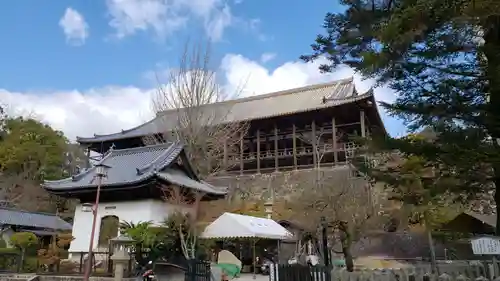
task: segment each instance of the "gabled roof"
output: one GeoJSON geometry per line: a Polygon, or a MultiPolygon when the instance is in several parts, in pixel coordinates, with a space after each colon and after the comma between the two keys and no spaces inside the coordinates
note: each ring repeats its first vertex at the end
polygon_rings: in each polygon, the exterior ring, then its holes
{"type": "MultiPolygon", "coordinates": [[[[110,167],[107,172],[107,176],[102,179],[101,188],[138,185],[152,179],[157,179],[166,181],[171,183],[205,192],[209,194],[220,195],[226,194],[226,192],[215,188],[210,184],[200,181],[192,170],[187,160],[183,160],[184,171],[174,165],[177,161],[178,157],[182,157],[184,153],[183,145],[176,143],[167,143],[163,144],[142,147],[109,151],[99,163],[110,167]]],[[[43,187],[49,191],[54,192],[68,190],[76,190],[97,187],[98,181],[96,175],[96,168],[94,167],[72,177],[55,181],[45,181],[43,187]]]]}
{"type": "Polygon", "coordinates": [[[0,225],[12,225],[17,226],[38,228],[58,230],[72,230],[72,225],[63,220],[59,217],[52,214],[31,212],[26,211],[0,207],[0,225]]]}
{"type": "MultiPolygon", "coordinates": [[[[224,123],[239,122],[269,118],[333,107],[354,102],[365,99],[373,98],[373,91],[358,95],[353,82],[352,78],[332,82],[291,89],[267,94],[209,104],[202,106],[201,113],[211,120],[209,124],[214,124],[215,120],[221,119],[217,122],[224,123]]],[[[160,113],[157,117],[150,121],[137,127],[127,130],[123,130],[118,133],[106,135],[94,135],[94,137],[77,137],[77,141],[81,143],[92,143],[146,136],[158,133],[163,133],[176,128],[179,123],[177,118],[178,114],[178,110],[174,109],[160,113]]]]}
{"type": "Polygon", "coordinates": [[[250,216],[231,213],[226,212],[205,228],[205,229],[201,235],[201,237],[209,239],[232,238],[252,238],[275,239],[280,240],[293,238],[293,235],[286,229],[275,221],[271,219],[250,216]]]}

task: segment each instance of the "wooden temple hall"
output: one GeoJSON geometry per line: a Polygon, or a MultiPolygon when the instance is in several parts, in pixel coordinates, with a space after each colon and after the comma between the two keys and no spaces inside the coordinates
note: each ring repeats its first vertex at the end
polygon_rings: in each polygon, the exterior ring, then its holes
{"type": "MultiPolygon", "coordinates": [[[[228,113],[224,118],[224,122],[245,122],[249,127],[237,148],[223,150],[227,151],[223,161],[229,161],[230,165],[222,165],[232,167],[226,173],[239,174],[264,173],[285,170],[310,168],[320,166],[344,165],[354,153],[356,148],[350,139],[351,135],[366,136],[375,131],[385,133],[385,129],[378,111],[372,90],[365,93],[357,93],[352,78],[337,81],[233,100],[210,105],[226,108],[228,113]]],[[[78,137],[78,143],[91,150],[104,154],[112,146],[118,149],[144,146],[144,137],[161,134],[163,128],[175,129],[176,125],[170,120],[176,120],[177,109],[158,114],[156,118],[135,128],[108,135],[95,135],[91,137],[78,137]]]]}

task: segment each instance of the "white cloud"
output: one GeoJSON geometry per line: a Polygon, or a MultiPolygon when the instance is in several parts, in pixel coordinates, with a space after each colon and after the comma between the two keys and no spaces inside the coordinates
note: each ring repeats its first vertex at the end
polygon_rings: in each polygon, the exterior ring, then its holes
{"type": "Polygon", "coordinates": [[[91,136],[95,133],[102,134],[116,132],[133,127],[154,117],[150,101],[154,93],[152,89],[142,89],[134,87],[111,87],[81,91],[75,90],[51,92],[11,92],[0,88],[0,100],[7,105],[7,112],[14,115],[30,115],[64,132],[68,138],[73,140],[78,136],[91,136]]]}
{"type": "Polygon", "coordinates": [[[83,16],[79,12],[75,10],[70,7],[68,7],[59,22],[59,26],[62,28],[64,33],[66,37],[66,40],[69,44],[78,46],[84,44],[86,39],[89,35],[89,27],[83,16]]]}
{"type": "MultiPolygon", "coordinates": [[[[71,140],[78,136],[91,136],[95,133],[100,134],[113,133],[136,126],[153,117],[151,101],[156,89],[143,89],[135,87],[111,87],[81,91],[35,92],[11,92],[0,88],[0,99],[4,103],[9,105],[10,112],[26,115],[32,113],[41,120],[64,132],[71,140]]],[[[318,63],[308,64],[298,61],[287,62],[274,69],[268,69],[258,62],[250,60],[240,55],[228,54],[221,61],[220,73],[227,82],[224,88],[230,91],[238,88],[246,80],[244,93],[245,96],[265,93],[350,77],[354,75],[356,85],[359,91],[363,92],[369,89],[374,82],[368,80],[362,81],[359,76],[354,74],[352,70],[346,67],[340,68],[337,72],[330,74],[321,74],[318,70],[318,63]]],[[[390,101],[394,98],[390,91],[377,88],[376,93],[378,100],[390,101]]]]}
{"type": "Polygon", "coordinates": [[[236,18],[232,13],[227,0],[193,0],[189,1],[181,0],[106,0],[108,11],[111,18],[109,24],[116,32],[116,36],[119,38],[134,34],[139,31],[153,31],[160,39],[182,29],[191,21],[201,22],[209,38],[216,41],[221,39],[226,28],[234,22],[236,18]]]}
{"type": "MultiPolygon", "coordinates": [[[[305,63],[301,61],[294,61],[285,63],[273,70],[268,69],[257,62],[244,57],[242,55],[228,54],[222,59],[221,68],[225,74],[228,82],[228,86],[231,90],[235,90],[237,86],[246,81],[246,86],[242,94],[246,96],[260,94],[325,82],[352,77],[354,77],[354,81],[359,92],[364,92],[370,89],[374,85],[374,81],[369,79],[363,80],[360,75],[355,74],[353,70],[346,66],[340,67],[333,73],[324,74],[319,72],[318,66],[326,61],[319,60],[314,63],[305,63]]],[[[394,99],[393,92],[385,88],[377,88],[375,93],[378,100],[390,101],[394,99]]]]}
{"type": "Polygon", "coordinates": [[[274,53],[265,53],[261,55],[260,61],[263,63],[264,63],[268,62],[272,60],[276,57],[276,54],[274,53]]]}

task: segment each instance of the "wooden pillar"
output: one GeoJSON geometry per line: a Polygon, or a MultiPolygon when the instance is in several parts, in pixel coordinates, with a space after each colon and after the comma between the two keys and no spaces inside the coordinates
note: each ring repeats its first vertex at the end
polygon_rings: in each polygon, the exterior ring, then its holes
{"type": "Polygon", "coordinates": [[[292,124],[292,136],[293,146],[292,150],[293,157],[294,169],[297,169],[297,159],[296,142],[296,128],[295,124],[292,124]]]}
{"type": "Polygon", "coordinates": [[[320,152],[318,146],[318,140],[316,134],[315,121],[313,120],[311,124],[312,141],[313,151],[313,163],[314,167],[317,167],[318,157],[320,152]]]}
{"type": "Polygon", "coordinates": [[[90,154],[91,152],[90,147],[87,147],[86,156],[87,160],[86,158],[86,169],[89,169],[91,167],[90,160],[90,154]]]}
{"type": "Polygon", "coordinates": [[[206,162],[207,166],[207,171],[208,173],[212,173],[212,168],[211,163],[212,165],[211,160],[212,160],[211,158],[210,151],[209,153],[208,151],[206,160],[207,164],[206,162]]]}
{"type": "Polygon", "coordinates": [[[227,170],[228,166],[228,154],[227,143],[227,139],[224,139],[223,150],[223,160],[224,170],[227,170]]]}
{"type": "Polygon", "coordinates": [[[338,159],[338,143],[336,126],[336,122],[334,117],[333,117],[331,122],[332,128],[332,141],[334,157],[334,165],[337,165],[338,159]]]}
{"type": "Polygon", "coordinates": [[[240,140],[240,174],[243,174],[243,163],[244,165],[243,157],[244,139],[244,137],[242,133],[240,140]]]}
{"type": "Polygon", "coordinates": [[[278,129],[276,124],[274,124],[274,145],[275,163],[275,170],[278,171],[278,137],[278,129]]]}
{"type": "Polygon", "coordinates": [[[361,135],[362,137],[366,137],[365,118],[365,114],[364,110],[361,110],[360,113],[360,121],[361,131],[361,135]]]}
{"type": "Polygon", "coordinates": [[[260,131],[258,128],[256,133],[257,149],[257,173],[260,173],[260,131]]]}

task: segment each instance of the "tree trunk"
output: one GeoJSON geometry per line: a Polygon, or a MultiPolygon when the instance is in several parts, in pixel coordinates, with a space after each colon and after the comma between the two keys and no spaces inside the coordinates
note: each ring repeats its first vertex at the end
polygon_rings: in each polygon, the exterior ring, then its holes
{"type": "MultiPolygon", "coordinates": [[[[500,54],[498,51],[500,48],[500,16],[492,15],[487,18],[482,24],[484,35],[484,54],[487,61],[486,73],[488,84],[486,91],[489,96],[488,106],[486,112],[486,126],[489,134],[493,140],[493,145],[496,149],[497,152],[500,151],[500,147],[499,143],[500,139],[500,113],[498,110],[500,107],[500,54]]],[[[495,234],[500,235],[500,211],[500,163],[497,156],[492,161],[494,175],[493,176],[493,182],[495,185],[495,194],[496,212],[497,216],[495,234]]]]}
{"type": "Polygon", "coordinates": [[[426,226],[426,230],[428,241],[430,251],[431,261],[431,272],[433,273],[437,273],[439,274],[437,270],[437,265],[436,258],[435,249],[433,241],[432,234],[431,230],[427,227],[426,226]]]}
{"type": "Polygon", "coordinates": [[[354,264],[352,255],[351,250],[352,239],[347,222],[340,222],[339,225],[339,229],[342,233],[341,234],[342,254],[343,253],[346,266],[346,270],[349,272],[353,272],[354,270],[354,264]]]}
{"type": "Polygon", "coordinates": [[[350,245],[345,245],[349,243],[344,244],[344,242],[342,242],[342,250],[344,257],[345,261],[346,269],[348,272],[353,272],[354,270],[354,264],[353,259],[350,248],[350,245]]]}
{"type": "Polygon", "coordinates": [[[22,270],[24,266],[25,260],[25,256],[26,250],[27,249],[23,248],[21,250],[21,254],[20,269],[22,270]]]}

